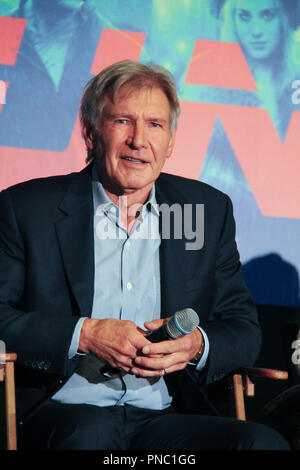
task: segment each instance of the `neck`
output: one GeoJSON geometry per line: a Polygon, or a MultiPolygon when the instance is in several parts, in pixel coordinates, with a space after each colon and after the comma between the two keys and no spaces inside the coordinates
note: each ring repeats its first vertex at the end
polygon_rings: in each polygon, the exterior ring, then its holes
{"type": "Polygon", "coordinates": [[[247,57],[247,61],[256,79],[261,79],[263,78],[269,81],[274,79],[273,78],[274,74],[276,70],[276,65],[279,65],[278,60],[274,54],[272,54],[272,55],[264,59],[254,59],[248,56],[247,57]]]}
{"type": "Polygon", "coordinates": [[[106,194],[113,203],[121,209],[121,221],[125,228],[131,227],[133,223],[136,219],[138,217],[140,208],[148,199],[153,186],[153,181],[146,186],[140,189],[124,189],[107,182],[106,178],[103,178],[103,168],[100,172],[98,166],[97,168],[98,178],[102,185],[106,194]]]}
{"type": "Polygon", "coordinates": [[[121,220],[122,225],[123,225],[129,233],[133,225],[140,213],[141,207],[148,199],[153,185],[149,185],[148,189],[129,191],[124,191],[122,195],[117,195],[109,191],[103,186],[106,193],[111,200],[120,208],[121,220]]]}
{"type": "Polygon", "coordinates": [[[120,206],[120,204],[125,204],[125,200],[128,208],[135,206],[139,206],[144,204],[147,200],[151,191],[153,184],[149,184],[147,187],[140,190],[124,190],[118,193],[111,192],[107,186],[101,182],[108,197],[117,205],[120,206]]]}
{"type": "Polygon", "coordinates": [[[54,2],[52,3],[47,0],[32,0],[31,8],[31,12],[34,24],[35,29],[39,34],[43,36],[47,36],[48,34],[61,29],[62,24],[64,33],[68,30],[69,25],[72,30],[74,26],[73,24],[74,18],[77,12],[77,9],[74,10],[61,7],[54,2]]]}
{"type": "Polygon", "coordinates": [[[263,64],[259,62],[258,61],[255,65],[254,69],[253,67],[255,77],[260,78],[262,77],[267,79],[272,77],[272,70],[263,64]]]}

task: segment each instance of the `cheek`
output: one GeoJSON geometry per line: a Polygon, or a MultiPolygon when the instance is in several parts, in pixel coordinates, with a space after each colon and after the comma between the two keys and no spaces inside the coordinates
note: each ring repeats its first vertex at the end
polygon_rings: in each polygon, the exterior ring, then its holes
{"type": "Polygon", "coordinates": [[[165,143],[164,144],[158,145],[154,147],[153,145],[152,150],[152,151],[154,154],[156,163],[159,165],[160,165],[164,162],[166,158],[169,153],[169,145],[165,143]]]}
{"type": "Polygon", "coordinates": [[[119,150],[121,147],[124,140],[121,134],[119,133],[114,132],[109,134],[105,136],[105,139],[103,139],[106,153],[110,155],[111,156],[116,155],[119,150]]]}
{"type": "Polygon", "coordinates": [[[239,43],[246,47],[249,40],[250,31],[250,27],[246,24],[244,24],[238,23],[235,30],[237,39],[239,43]]]}
{"type": "Polygon", "coordinates": [[[278,44],[280,40],[282,35],[280,22],[278,20],[271,25],[270,26],[268,33],[271,41],[272,39],[273,41],[274,44],[278,44]]]}

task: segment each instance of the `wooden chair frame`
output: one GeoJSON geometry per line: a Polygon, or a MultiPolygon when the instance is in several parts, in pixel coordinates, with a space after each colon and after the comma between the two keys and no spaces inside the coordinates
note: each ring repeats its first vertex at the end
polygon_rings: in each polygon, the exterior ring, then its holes
{"type": "Polygon", "coordinates": [[[4,354],[0,354],[0,383],[2,382],[4,388],[5,402],[5,423],[1,421],[1,432],[5,432],[3,431],[6,430],[5,434],[6,440],[6,450],[17,450],[17,442],[16,419],[16,409],[15,388],[14,365],[17,358],[17,353],[6,353],[4,354]]]}
{"type": "Polygon", "coordinates": [[[251,380],[251,377],[261,377],[276,380],[288,380],[288,372],[279,370],[262,368],[256,367],[245,367],[235,371],[232,375],[233,385],[235,404],[235,415],[238,420],[246,420],[246,416],[245,403],[244,396],[249,397],[253,397],[255,394],[255,388],[254,384],[251,380]]]}

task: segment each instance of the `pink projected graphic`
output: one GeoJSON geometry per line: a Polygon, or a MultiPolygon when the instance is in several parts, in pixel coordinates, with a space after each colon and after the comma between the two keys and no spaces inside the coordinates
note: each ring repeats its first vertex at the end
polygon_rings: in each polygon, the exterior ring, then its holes
{"type": "MultiPolygon", "coordinates": [[[[14,65],[16,60],[20,45],[24,32],[26,25],[26,20],[17,18],[2,17],[0,16],[0,64],[12,66],[14,65]]],[[[2,106],[6,101],[6,94],[9,82],[5,81],[2,81],[0,76],[0,113],[2,106]]]]}
{"type": "Polygon", "coordinates": [[[16,60],[20,45],[24,32],[26,24],[26,19],[3,17],[0,16],[0,35],[1,39],[0,44],[0,63],[12,66],[14,65],[16,60]]]}
{"type": "Polygon", "coordinates": [[[300,164],[300,143],[299,139],[300,113],[296,111],[292,116],[285,142],[281,141],[267,111],[259,108],[223,105],[208,103],[196,103],[182,102],[182,114],[175,147],[172,158],[167,161],[164,167],[164,171],[191,178],[200,173],[217,117],[219,117],[229,138],[237,158],[263,215],[273,217],[300,218],[300,193],[299,186],[300,164]],[[186,159],[181,157],[187,153],[187,141],[188,143],[188,166],[186,159]],[[256,145],[259,138],[260,145],[256,145]],[[281,185],[284,180],[284,189],[281,185]],[[194,139],[195,133],[198,138],[194,139]]]}
{"type": "Polygon", "coordinates": [[[235,43],[231,43],[208,40],[197,40],[195,46],[191,60],[188,69],[185,82],[188,84],[206,85],[214,87],[220,87],[237,89],[252,90],[256,91],[257,87],[241,49],[239,45],[235,43]]]}
{"type": "Polygon", "coordinates": [[[138,60],[146,37],[145,33],[104,29],[101,36],[96,52],[93,64],[90,70],[91,74],[95,74],[114,63],[125,59],[138,60]]]}
{"type": "Polygon", "coordinates": [[[300,21],[297,15],[300,0],[285,7],[285,1],[276,19],[260,30],[243,16],[233,15],[230,9],[234,2],[226,2],[225,11],[210,9],[211,2],[173,0],[171,8],[166,8],[166,2],[128,0],[127,2],[97,0],[71,3],[62,18],[59,8],[53,7],[54,23],[45,36],[39,25],[47,23],[47,7],[41,24],[36,22],[35,2],[14,0],[0,1],[0,190],[29,179],[79,171],[86,165],[86,150],[81,134],[78,112],[83,89],[90,78],[112,63],[126,59],[157,63],[167,68],[176,80],[181,106],[181,112],[173,155],[165,162],[164,171],[205,182],[228,194],[233,202],[237,224],[237,237],[246,278],[258,303],[299,306],[300,174],[300,103],[299,94],[300,72],[300,21]],[[278,288],[277,281],[288,266],[293,274],[293,280],[283,277],[278,288]],[[262,262],[268,273],[261,284],[257,281],[262,262]],[[266,278],[273,280],[269,290],[265,283],[266,278]],[[271,266],[269,256],[276,263],[271,266]],[[14,6],[10,14],[8,6],[14,6]]]}

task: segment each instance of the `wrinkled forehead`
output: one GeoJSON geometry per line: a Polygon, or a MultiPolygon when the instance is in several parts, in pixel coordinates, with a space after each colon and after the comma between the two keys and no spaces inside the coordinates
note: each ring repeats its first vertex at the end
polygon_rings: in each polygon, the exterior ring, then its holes
{"type": "Polygon", "coordinates": [[[149,82],[142,81],[137,79],[137,80],[132,81],[125,83],[120,86],[110,88],[105,95],[105,104],[108,103],[116,104],[118,102],[126,99],[132,96],[142,94],[146,97],[150,99],[152,90],[160,90],[165,96],[169,103],[168,98],[164,91],[160,86],[155,83],[148,81],[149,82]]]}
{"type": "Polygon", "coordinates": [[[110,112],[111,108],[121,106],[123,102],[132,97],[135,99],[140,100],[146,106],[157,109],[157,114],[167,113],[169,121],[171,120],[171,109],[169,100],[166,94],[162,88],[150,82],[144,83],[140,84],[132,83],[126,83],[116,89],[111,88],[104,96],[103,109],[102,117],[105,117],[106,112],[110,112]],[[157,92],[158,90],[159,94],[152,92],[157,92]]]}

